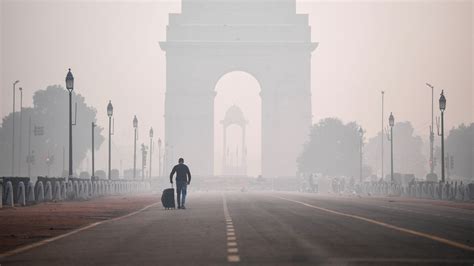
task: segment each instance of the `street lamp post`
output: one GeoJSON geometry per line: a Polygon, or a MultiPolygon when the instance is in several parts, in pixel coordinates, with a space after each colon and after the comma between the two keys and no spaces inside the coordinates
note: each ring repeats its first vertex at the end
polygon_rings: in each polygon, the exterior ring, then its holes
{"type": "Polygon", "coordinates": [[[142,156],[142,180],[145,180],[145,175],[146,177],[145,171],[147,156],[147,148],[143,142],[141,146],[142,156]]]}
{"type": "Polygon", "coordinates": [[[444,147],[444,112],[446,108],[446,99],[444,95],[444,90],[442,90],[439,101],[439,106],[441,113],[441,135],[439,132],[439,122],[438,125],[438,134],[441,138],[441,179],[444,184],[445,180],[445,166],[444,147]]]}
{"type": "Polygon", "coordinates": [[[159,165],[159,174],[157,175],[161,176],[162,174],[162,154],[161,150],[162,144],[161,138],[159,138],[158,143],[159,153],[158,157],[159,165]]]}
{"type": "Polygon", "coordinates": [[[152,173],[152,161],[153,145],[153,134],[154,136],[153,128],[150,128],[149,134],[150,138],[150,149],[149,153],[150,151],[149,168],[149,178],[151,181],[152,173]]]}
{"type": "Polygon", "coordinates": [[[431,116],[430,138],[430,174],[433,174],[434,172],[434,86],[428,83],[425,84],[430,88],[431,88],[432,95],[431,104],[432,102],[431,111],[432,115],[431,116]]]}
{"type": "Polygon", "coordinates": [[[384,94],[385,92],[383,91],[381,92],[382,96],[382,125],[381,142],[381,172],[382,180],[384,180],[384,94]]]}
{"type": "Polygon", "coordinates": [[[65,80],[66,82],[66,89],[68,90],[69,94],[69,167],[68,176],[69,178],[73,176],[73,154],[72,133],[72,125],[73,127],[72,118],[72,92],[74,88],[74,78],[70,68],[69,69],[65,80]]]}
{"type": "Polygon", "coordinates": [[[15,92],[16,84],[20,83],[19,82],[19,80],[16,80],[13,84],[13,103],[12,122],[12,160],[11,173],[12,177],[14,176],[15,160],[15,92]]]}
{"type": "Polygon", "coordinates": [[[22,105],[23,97],[23,91],[22,87],[19,88],[20,94],[20,113],[19,132],[19,152],[18,171],[18,175],[21,176],[21,172],[22,156],[22,113],[23,109],[22,105]]]}
{"type": "Polygon", "coordinates": [[[107,114],[109,118],[109,134],[108,159],[108,179],[111,180],[111,138],[113,134],[112,129],[112,122],[113,110],[113,106],[111,103],[111,101],[110,100],[107,106],[107,114]]]}
{"type": "Polygon", "coordinates": [[[133,178],[136,179],[136,145],[138,137],[137,136],[138,120],[135,114],[133,121],[134,133],[134,163],[133,178]]]}
{"type": "Polygon", "coordinates": [[[364,132],[362,128],[362,127],[359,128],[360,144],[360,167],[359,165],[360,169],[360,183],[362,183],[363,179],[363,148],[364,142],[363,144],[364,138],[364,132]]]}
{"type": "Polygon", "coordinates": [[[92,170],[91,179],[94,179],[95,175],[95,129],[96,125],[93,121],[91,124],[92,136],[92,147],[91,151],[92,155],[92,170]]]}
{"type": "Polygon", "coordinates": [[[387,133],[388,140],[390,141],[391,145],[391,181],[393,184],[394,180],[393,162],[393,132],[394,122],[394,117],[392,113],[391,113],[389,117],[390,134],[387,133]]]}

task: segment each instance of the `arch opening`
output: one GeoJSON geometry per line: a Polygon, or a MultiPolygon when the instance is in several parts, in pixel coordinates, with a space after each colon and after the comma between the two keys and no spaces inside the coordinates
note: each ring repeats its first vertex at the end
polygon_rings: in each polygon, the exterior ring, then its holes
{"type": "Polygon", "coordinates": [[[214,102],[214,174],[219,176],[226,175],[237,175],[256,176],[261,175],[261,152],[262,142],[261,135],[262,122],[261,99],[259,94],[261,90],[260,84],[254,76],[246,72],[240,71],[233,71],[225,74],[218,80],[215,87],[216,95],[214,102]],[[224,121],[230,112],[232,117],[227,124],[224,121]],[[240,110],[242,114],[235,114],[239,112],[240,110]],[[245,120],[245,124],[240,120],[245,120]]]}

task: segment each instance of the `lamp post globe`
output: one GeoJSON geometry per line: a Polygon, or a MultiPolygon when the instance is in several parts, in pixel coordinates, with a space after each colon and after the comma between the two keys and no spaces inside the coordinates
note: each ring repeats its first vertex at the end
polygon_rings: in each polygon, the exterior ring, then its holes
{"type": "Polygon", "coordinates": [[[69,92],[71,92],[74,88],[74,78],[70,68],[69,69],[65,80],[66,82],[66,87],[69,92]]]}
{"type": "Polygon", "coordinates": [[[446,108],[446,99],[444,94],[444,90],[442,90],[439,101],[439,107],[442,113],[443,112],[444,112],[446,108]]]}
{"type": "Polygon", "coordinates": [[[138,120],[135,114],[133,121],[133,127],[136,128],[138,127],[138,120]]]}
{"type": "Polygon", "coordinates": [[[113,104],[112,106],[111,102],[110,100],[107,106],[107,114],[109,117],[113,116],[113,104]]]}

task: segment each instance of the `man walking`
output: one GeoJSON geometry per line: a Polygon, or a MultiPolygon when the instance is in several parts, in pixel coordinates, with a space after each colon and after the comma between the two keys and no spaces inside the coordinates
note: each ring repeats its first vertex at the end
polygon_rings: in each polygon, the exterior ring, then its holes
{"type": "Polygon", "coordinates": [[[179,164],[174,166],[171,172],[170,177],[170,183],[173,184],[173,176],[176,172],[176,183],[177,197],[178,209],[185,209],[185,200],[187,192],[187,185],[189,185],[191,180],[191,174],[189,169],[187,165],[184,164],[184,160],[183,158],[179,158],[179,164]]]}

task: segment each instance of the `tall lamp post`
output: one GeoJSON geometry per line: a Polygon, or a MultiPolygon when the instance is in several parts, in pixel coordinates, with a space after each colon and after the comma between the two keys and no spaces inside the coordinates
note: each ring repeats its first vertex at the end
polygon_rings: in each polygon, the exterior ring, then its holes
{"type": "Polygon", "coordinates": [[[152,161],[153,145],[153,134],[154,136],[153,128],[150,128],[149,134],[150,138],[150,151],[149,168],[149,178],[151,181],[152,173],[152,161]]]}
{"type": "Polygon", "coordinates": [[[14,176],[15,160],[15,92],[16,84],[17,84],[21,81],[17,80],[13,83],[13,103],[12,122],[12,160],[11,173],[12,177],[14,176]]]}
{"type": "Polygon", "coordinates": [[[441,95],[439,101],[439,106],[441,113],[441,135],[439,132],[439,122],[438,125],[438,134],[441,138],[441,179],[444,184],[445,180],[445,166],[444,147],[444,112],[446,108],[446,99],[444,95],[444,90],[442,90],[441,95]]]}
{"type": "Polygon", "coordinates": [[[393,162],[393,132],[394,122],[395,122],[393,114],[391,113],[389,117],[389,119],[390,133],[387,133],[388,140],[390,141],[391,147],[391,181],[393,184],[394,180],[393,162]]]}
{"type": "Polygon", "coordinates": [[[384,180],[384,94],[385,92],[383,91],[381,92],[382,96],[382,126],[381,143],[381,170],[382,180],[384,180]]]}
{"type": "Polygon", "coordinates": [[[136,176],[136,146],[138,137],[137,136],[138,120],[135,114],[133,121],[134,133],[134,164],[133,177],[135,180],[136,176]]]}
{"type": "Polygon", "coordinates": [[[431,116],[430,138],[430,174],[433,174],[434,172],[434,120],[434,86],[428,83],[425,84],[430,88],[431,88],[432,95],[431,102],[432,103],[431,110],[432,115],[431,116]]]}
{"type": "Polygon", "coordinates": [[[73,127],[72,118],[72,92],[74,88],[74,78],[70,68],[69,69],[65,80],[66,82],[66,87],[69,93],[69,166],[68,177],[72,177],[73,175],[73,153],[72,134],[72,125],[73,127]]]}
{"type": "Polygon", "coordinates": [[[360,144],[360,167],[360,183],[362,183],[363,179],[363,148],[364,142],[363,144],[364,138],[364,132],[362,128],[362,127],[359,128],[360,144]]]}
{"type": "Polygon", "coordinates": [[[113,106],[111,103],[111,101],[110,100],[107,106],[107,114],[109,118],[109,134],[108,159],[108,179],[111,180],[111,138],[113,134],[112,129],[112,122],[113,110],[113,106]]]}
{"type": "Polygon", "coordinates": [[[95,129],[96,125],[95,122],[93,122],[91,123],[92,139],[92,147],[91,151],[92,155],[92,170],[91,179],[94,180],[95,178],[95,129]]]}
{"type": "Polygon", "coordinates": [[[161,150],[162,144],[161,138],[159,138],[158,143],[159,155],[158,159],[159,163],[159,171],[158,175],[161,176],[162,174],[162,154],[161,150]]]}
{"type": "Polygon", "coordinates": [[[20,112],[19,131],[19,152],[18,171],[17,175],[21,176],[21,172],[22,156],[22,114],[23,108],[22,104],[23,100],[23,91],[22,87],[19,88],[20,94],[20,112]]]}

